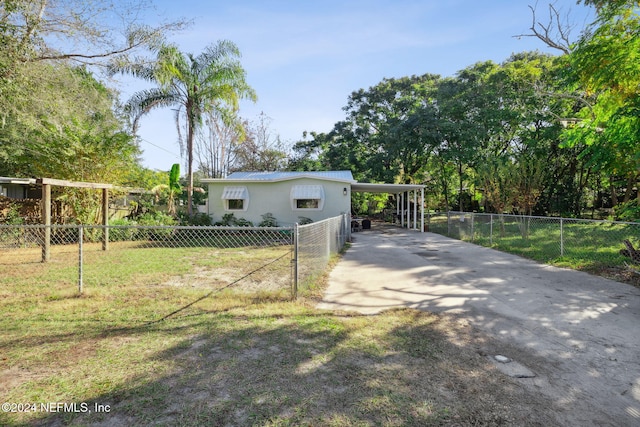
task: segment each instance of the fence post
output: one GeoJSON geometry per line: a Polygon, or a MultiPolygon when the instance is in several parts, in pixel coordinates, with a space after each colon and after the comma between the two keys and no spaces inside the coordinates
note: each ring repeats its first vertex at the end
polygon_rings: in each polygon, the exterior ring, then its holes
{"type": "Polygon", "coordinates": [[[299,256],[299,223],[294,223],[293,236],[293,271],[292,297],[294,300],[297,299],[298,285],[298,278],[299,256]]]}
{"type": "Polygon", "coordinates": [[[493,244],[493,214],[490,214],[490,246],[494,245],[493,244]]]}
{"type": "Polygon", "coordinates": [[[78,235],[79,254],[78,279],[78,290],[79,294],[83,294],[83,226],[79,224],[78,235]]]}
{"type": "Polygon", "coordinates": [[[470,214],[471,218],[471,242],[474,242],[474,221],[475,217],[474,213],[472,213],[470,214]]]}
{"type": "Polygon", "coordinates": [[[563,227],[563,218],[560,218],[560,256],[564,256],[564,246],[563,227]]]}
{"type": "Polygon", "coordinates": [[[451,234],[450,231],[450,221],[451,223],[450,215],[450,211],[447,211],[447,235],[449,238],[451,234]]]}

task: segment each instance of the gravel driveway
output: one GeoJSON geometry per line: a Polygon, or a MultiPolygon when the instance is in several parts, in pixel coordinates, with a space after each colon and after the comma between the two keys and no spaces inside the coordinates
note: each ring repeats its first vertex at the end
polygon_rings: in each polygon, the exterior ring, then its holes
{"type": "Polygon", "coordinates": [[[355,234],[352,246],[331,273],[328,288],[319,308],[349,310],[372,314],[395,307],[408,307],[465,318],[480,333],[490,337],[501,347],[478,349],[489,357],[499,354],[511,359],[510,363],[494,363],[504,374],[516,377],[520,383],[553,399],[557,420],[564,425],[593,425],[640,426],[640,289],[584,273],[540,264],[512,255],[437,235],[385,226],[375,227],[355,234]]]}

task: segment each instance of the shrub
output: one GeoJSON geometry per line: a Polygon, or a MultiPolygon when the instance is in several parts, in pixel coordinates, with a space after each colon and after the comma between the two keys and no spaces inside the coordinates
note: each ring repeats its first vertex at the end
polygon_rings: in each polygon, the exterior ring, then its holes
{"type": "Polygon", "coordinates": [[[637,199],[633,199],[626,203],[619,204],[614,208],[615,216],[616,220],[632,222],[636,221],[640,221],[640,204],[637,199]]]}
{"type": "Polygon", "coordinates": [[[313,223],[313,222],[314,221],[307,217],[298,217],[298,221],[299,225],[303,225],[313,223]]]}
{"type": "MultiPolygon", "coordinates": [[[[142,226],[152,226],[156,227],[163,226],[173,226],[177,225],[177,221],[173,216],[160,212],[147,212],[147,213],[140,215],[137,219],[138,224],[142,226]]],[[[169,236],[171,236],[174,230],[171,227],[166,229],[140,230],[141,235],[152,240],[161,240],[169,236]]]]}
{"type": "Polygon", "coordinates": [[[157,212],[148,212],[141,215],[137,218],[137,224],[144,226],[172,226],[177,225],[177,220],[172,216],[161,212],[155,211],[157,212]]]}
{"type": "Polygon", "coordinates": [[[208,226],[212,225],[212,221],[210,216],[208,214],[199,212],[190,217],[185,212],[180,212],[178,215],[181,225],[200,226],[208,226]]]}
{"type": "Polygon", "coordinates": [[[259,224],[260,227],[277,227],[277,221],[275,217],[274,217],[272,213],[266,213],[262,215],[261,215],[263,219],[259,224]]]}
{"type": "Polygon", "coordinates": [[[137,229],[133,226],[137,225],[136,221],[124,218],[120,219],[109,220],[109,226],[116,226],[119,228],[111,228],[109,234],[109,241],[128,241],[135,240],[137,233],[137,229]]]}
{"type": "Polygon", "coordinates": [[[223,215],[222,220],[215,223],[214,225],[219,226],[253,226],[253,223],[243,218],[235,218],[235,215],[232,213],[223,215]]]}

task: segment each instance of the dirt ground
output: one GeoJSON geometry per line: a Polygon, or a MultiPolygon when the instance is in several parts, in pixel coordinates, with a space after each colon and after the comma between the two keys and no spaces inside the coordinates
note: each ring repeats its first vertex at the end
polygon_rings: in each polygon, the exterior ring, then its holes
{"type": "Polygon", "coordinates": [[[319,308],[350,310],[370,314],[397,307],[409,307],[453,317],[468,324],[471,329],[465,344],[492,362],[500,373],[516,381],[523,390],[532,392],[541,399],[524,400],[518,403],[533,409],[533,413],[552,417],[558,425],[640,426],[640,288],[580,272],[543,265],[511,255],[433,234],[386,227],[375,228],[369,232],[355,233],[352,246],[330,275],[328,288],[319,308]],[[505,363],[496,361],[497,356],[506,356],[505,363]]]}

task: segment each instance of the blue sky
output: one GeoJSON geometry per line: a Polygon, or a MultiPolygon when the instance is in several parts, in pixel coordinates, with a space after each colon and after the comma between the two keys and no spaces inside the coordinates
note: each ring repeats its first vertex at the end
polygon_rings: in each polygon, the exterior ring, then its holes
{"type": "MultiPolygon", "coordinates": [[[[548,21],[548,1],[520,0],[410,0],[379,1],[349,0],[298,1],[240,0],[231,1],[173,0],[156,0],[157,14],[169,19],[181,17],[194,21],[189,28],[171,38],[183,51],[199,54],[205,46],[221,39],[231,40],[239,47],[248,82],[257,91],[258,103],[242,103],[241,116],[254,122],[262,111],[271,119],[270,126],[272,134],[279,135],[284,142],[293,143],[301,139],[303,131],[329,132],[336,122],[344,118],[343,108],[352,92],[375,85],[383,79],[428,73],[451,76],[460,70],[479,61],[492,60],[499,63],[507,59],[512,53],[534,50],[556,53],[532,37],[515,38],[520,34],[529,33],[532,17],[529,5],[534,6],[541,21],[548,21]]],[[[140,130],[143,165],[152,169],[169,170],[172,164],[181,161],[172,111],[158,110],[142,119],[140,130]]],[[[584,26],[591,21],[592,11],[574,0],[556,0],[554,5],[574,28],[572,34],[574,41],[584,26]]],[[[129,82],[121,88],[124,99],[140,87],[129,82]]]]}

